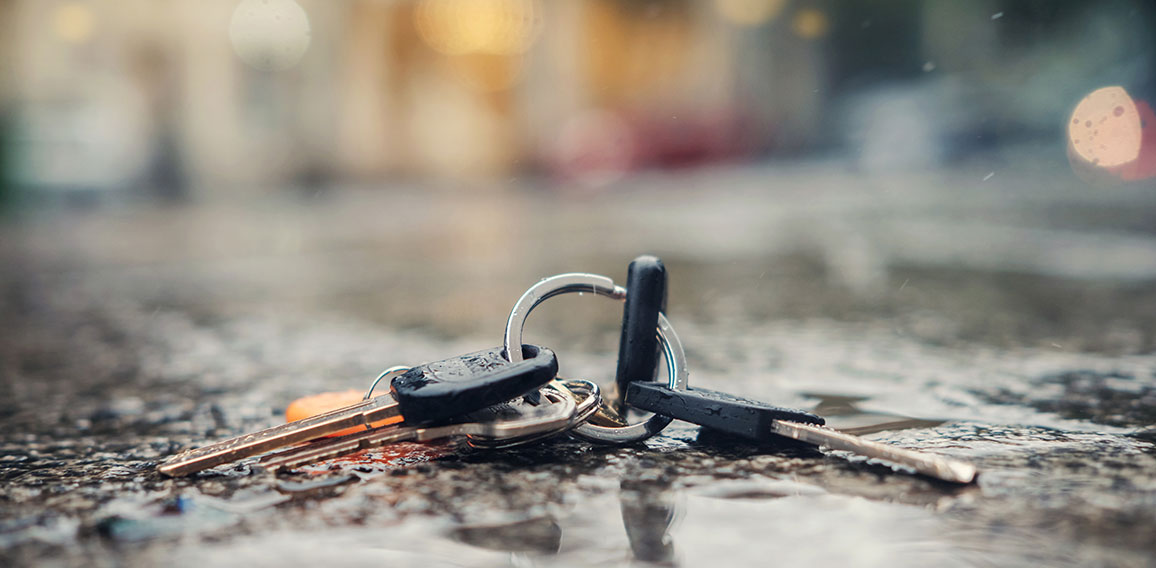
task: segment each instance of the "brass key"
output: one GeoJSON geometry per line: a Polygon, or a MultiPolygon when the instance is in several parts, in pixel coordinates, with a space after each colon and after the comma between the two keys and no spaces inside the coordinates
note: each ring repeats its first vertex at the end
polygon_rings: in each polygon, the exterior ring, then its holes
{"type": "Polygon", "coordinates": [[[280,448],[316,439],[352,427],[363,426],[370,430],[372,424],[384,421],[388,424],[404,422],[411,426],[443,421],[518,397],[540,387],[554,378],[557,371],[557,359],[548,348],[523,345],[526,361],[510,364],[500,347],[473,353],[396,372],[391,379],[390,393],[323,414],[183,452],[158,465],[158,472],[168,476],[182,476],[280,448]]]}
{"type": "Polygon", "coordinates": [[[267,455],[258,462],[259,467],[268,471],[276,472],[346,455],[361,450],[402,442],[423,442],[464,435],[471,445],[490,448],[506,447],[527,443],[565,432],[584,419],[600,405],[601,400],[597,385],[586,381],[557,381],[540,389],[541,402],[535,405],[519,400],[489,407],[462,417],[464,422],[445,425],[422,427],[391,426],[334,438],[328,438],[267,455]],[[587,394],[581,401],[577,401],[571,389],[585,390],[587,394]]]}

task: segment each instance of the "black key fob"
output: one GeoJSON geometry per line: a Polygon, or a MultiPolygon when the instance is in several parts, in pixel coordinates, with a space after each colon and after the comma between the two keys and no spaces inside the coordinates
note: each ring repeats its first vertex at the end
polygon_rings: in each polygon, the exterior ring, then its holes
{"type": "Polygon", "coordinates": [[[620,415],[624,412],[623,397],[632,381],[654,381],[657,372],[659,348],[656,332],[659,313],[666,310],[667,273],[662,261],[655,256],[643,255],[633,260],[628,267],[627,281],[616,375],[616,386],[619,397],[613,397],[615,409],[620,415]]]}
{"type": "Polygon", "coordinates": [[[708,389],[692,388],[682,391],[674,391],[662,386],[650,383],[634,382],[629,385],[626,394],[626,402],[633,407],[693,423],[705,427],[761,441],[777,440],[778,435],[773,433],[771,421],[778,420],[824,425],[824,419],[806,411],[783,408],[708,389]]]}
{"type": "Polygon", "coordinates": [[[391,380],[391,390],[407,425],[427,424],[446,420],[496,404],[511,400],[539,388],[556,377],[558,366],[554,352],[548,348],[531,345],[522,345],[524,360],[514,364],[504,358],[502,346],[415,367],[391,380]]]}

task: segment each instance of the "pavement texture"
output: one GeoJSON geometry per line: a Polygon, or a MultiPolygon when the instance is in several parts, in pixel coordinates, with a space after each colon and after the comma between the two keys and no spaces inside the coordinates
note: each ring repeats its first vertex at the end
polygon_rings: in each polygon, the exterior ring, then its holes
{"type": "MultiPolygon", "coordinates": [[[[0,231],[0,565],[358,565],[437,566],[806,564],[856,566],[1151,566],[1156,560],[1156,192],[1149,187],[1089,188],[1061,168],[961,166],[945,173],[865,176],[836,166],[818,164],[642,175],[602,192],[556,190],[531,180],[477,187],[451,184],[347,188],[162,207],[132,202],[13,215],[0,231]],[[555,272],[596,272],[624,281],[627,262],[642,252],[660,255],[670,271],[670,318],[686,346],[693,384],[814,411],[834,426],[883,442],[973,461],[982,470],[978,483],[960,488],[900,472],[878,462],[794,445],[755,445],[678,422],[644,444],[607,448],[565,438],[496,452],[454,444],[405,444],[361,453],[276,476],[237,463],[180,480],[157,475],[156,462],[182,449],[279,423],[287,403],[308,393],[364,387],[384,367],[434,360],[499,345],[507,311],[526,287],[555,272]]],[[[588,295],[553,299],[530,318],[526,339],[555,349],[565,376],[612,381],[620,304],[588,295]]]]}

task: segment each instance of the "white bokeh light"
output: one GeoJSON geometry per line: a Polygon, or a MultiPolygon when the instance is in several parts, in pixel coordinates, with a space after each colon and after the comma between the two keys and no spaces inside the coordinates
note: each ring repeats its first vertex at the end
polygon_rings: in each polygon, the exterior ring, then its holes
{"type": "Polygon", "coordinates": [[[238,57],[252,67],[268,70],[282,70],[296,65],[308,48],[311,40],[309,19],[302,7],[292,0],[242,0],[234,10],[229,29],[230,40],[238,57]]]}

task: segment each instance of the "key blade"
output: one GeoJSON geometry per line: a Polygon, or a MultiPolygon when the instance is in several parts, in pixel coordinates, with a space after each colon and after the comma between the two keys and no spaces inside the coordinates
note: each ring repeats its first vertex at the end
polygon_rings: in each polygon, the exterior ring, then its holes
{"type": "Polygon", "coordinates": [[[855,453],[870,458],[889,462],[913,469],[919,473],[948,482],[964,484],[972,483],[978,474],[977,468],[969,463],[878,443],[821,426],[780,420],[775,420],[771,423],[774,433],[812,444],[855,453]]]}
{"type": "Polygon", "coordinates": [[[542,389],[543,401],[538,405],[530,405],[519,400],[493,406],[459,417],[463,422],[425,427],[394,425],[341,437],[314,441],[308,444],[270,454],[261,459],[258,466],[270,472],[277,472],[347,455],[355,452],[398,442],[426,442],[454,436],[466,436],[472,446],[490,448],[504,447],[522,443],[568,430],[576,420],[584,419],[597,405],[600,399],[597,385],[584,381],[575,381],[575,387],[583,389],[587,394],[579,405],[566,384],[556,381],[542,389]]]}
{"type": "Polygon", "coordinates": [[[523,406],[510,408],[514,411],[509,418],[480,423],[478,430],[467,434],[467,441],[470,447],[496,449],[522,445],[561,434],[569,430],[595,410],[600,397],[597,385],[584,381],[575,381],[574,385],[588,393],[579,404],[574,393],[563,380],[556,379],[541,389],[542,403],[536,406],[523,406]]]}
{"type": "Polygon", "coordinates": [[[387,394],[372,399],[312,417],[259,431],[183,452],[166,460],[157,469],[161,474],[172,477],[183,476],[223,464],[302,442],[313,440],[344,429],[384,421],[399,422],[401,417],[395,401],[387,394]]]}
{"type": "Polygon", "coordinates": [[[338,437],[318,440],[302,446],[291,448],[265,456],[258,463],[259,468],[272,472],[277,472],[347,455],[362,450],[397,442],[414,441],[417,437],[418,429],[394,425],[338,437]]]}
{"type": "Polygon", "coordinates": [[[418,427],[396,424],[334,438],[322,439],[300,446],[283,450],[263,457],[258,464],[260,468],[273,473],[351,454],[359,451],[401,442],[428,442],[454,436],[477,435],[497,435],[493,424],[485,423],[463,422],[438,426],[418,427]]]}

